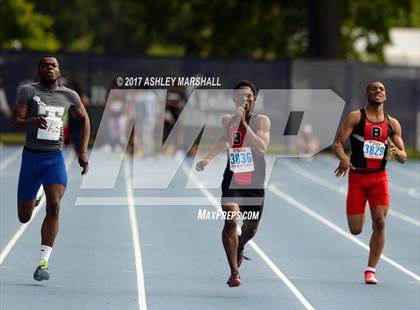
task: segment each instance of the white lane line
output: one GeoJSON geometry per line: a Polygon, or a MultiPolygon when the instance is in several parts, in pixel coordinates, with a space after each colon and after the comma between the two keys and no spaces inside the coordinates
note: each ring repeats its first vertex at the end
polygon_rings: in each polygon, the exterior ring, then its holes
{"type": "Polygon", "coordinates": [[[18,149],[3,160],[1,161],[0,166],[0,171],[1,171],[6,168],[6,167],[12,163],[19,157],[22,152],[22,149],[20,148],[18,149]]]}
{"type": "MultiPolygon", "coordinates": [[[[255,242],[251,240],[248,243],[268,266],[284,283],[296,297],[303,305],[307,310],[313,310],[315,309],[296,287],[265,253],[255,242]]],[[[192,181],[208,199],[216,209],[220,209],[220,205],[217,200],[192,173],[190,176],[192,181]]],[[[190,173],[190,169],[186,165],[181,158],[177,157],[177,160],[182,163],[181,167],[187,176],[188,177],[190,173]]]]}
{"type": "MultiPolygon", "coordinates": [[[[401,193],[406,194],[413,197],[417,199],[420,199],[420,194],[418,191],[416,186],[404,187],[396,184],[390,181],[389,180],[389,184],[390,188],[396,191],[401,193]]],[[[331,161],[333,160],[329,159],[324,158],[324,163],[325,161],[328,165],[333,162],[331,161]]],[[[396,169],[392,171],[399,170],[397,169],[396,169]]]]}
{"type": "Polygon", "coordinates": [[[309,302],[287,277],[274,263],[265,253],[255,242],[251,240],[251,241],[248,242],[249,244],[257,253],[269,267],[286,285],[292,292],[301,303],[303,304],[306,309],[310,310],[310,309],[314,310],[315,309],[309,302]]]}
{"type": "Polygon", "coordinates": [[[24,224],[21,224],[19,228],[13,236],[9,241],[0,254],[0,265],[1,265],[18,240],[32,221],[35,217],[41,208],[43,208],[45,204],[46,200],[45,201],[45,196],[43,193],[43,189],[42,184],[37,194],[37,197],[42,194],[42,197],[38,205],[34,210],[31,217],[30,221],[24,224]]]}
{"type": "MultiPolygon", "coordinates": [[[[16,232],[3,249],[0,254],[0,266],[13,248],[21,236],[39,212],[45,205],[46,201],[45,194],[42,193],[43,190],[42,185],[39,191],[38,190],[38,195],[42,194],[42,197],[38,206],[34,208],[30,221],[24,224],[21,224],[17,231],[16,232]]],[[[65,162],[66,162],[67,170],[68,170],[74,158],[73,152],[69,152],[71,153],[66,157],[65,162]]]]}
{"type": "Polygon", "coordinates": [[[413,174],[412,170],[408,170],[405,168],[400,167],[396,164],[392,162],[391,161],[390,166],[394,169],[391,171],[396,172],[405,176],[411,177],[417,180],[419,180],[420,176],[419,171],[420,173],[420,168],[418,165],[414,170],[414,172],[417,168],[417,174],[415,171],[413,174]]]}
{"type": "MultiPolygon", "coordinates": [[[[312,181],[329,189],[340,193],[341,194],[346,195],[346,191],[344,187],[338,186],[306,170],[291,162],[285,159],[281,162],[290,169],[308,179],[312,181]]],[[[414,225],[420,227],[420,222],[413,218],[401,213],[391,209],[387,212],[392,216],[409,223],[414,225]]]]}
{"type": "MultiPolygon", "coordinates": [[[[295,207],[304,212],[304,213],[317,220],[326,226],[330,228],[338,234],[350,240],[361,247],[367,251],[369,251],[369,246],[358,239],[338,226],[319,214],[295,199],[291,196],[285,193],[277,188],[273,185],[268,186],[269,191],[270,191],[287,202],[291,205],[295,207]]],[[[385,261],[399,270],[413,278],[417,281],[420,281],[420,276],[404,267],[395,261],[382,254],[381,259],[385,261]]]]}
{"type": "Polygon", "coordinates": [[[404,187],[391,182],[389,182],[391,188],[401,193],[407,194],[415,198],[420,199],[420,195],[419,192],[415,189],[417,188],[412,186],[410,187],[404,187]]]}
{"type": "Polygon", "coordinates": [[[147,310],[146,296],[145,289],[144,274],[142,264],[141,248],[140,243],[139,233],[136,212],[134,205],[133,188],[132,186],[131,175],[129,171],[128,165],[126,161],[124,161],[124,176],[126,184],[126,190],[128,202],[128,207],[130,223],[134,254],[135,258],[135,262],[137,281],[138,300],[139,310],[147,310]]]}

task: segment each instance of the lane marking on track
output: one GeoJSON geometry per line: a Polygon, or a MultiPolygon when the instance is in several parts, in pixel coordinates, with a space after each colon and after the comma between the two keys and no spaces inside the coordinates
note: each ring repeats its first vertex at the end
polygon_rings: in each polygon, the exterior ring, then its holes
{"type": "MultiPolygon", "coordinates": [[[[39,212],[41,209],[45,207],[46,200],[45,195],[44,193],[43,195],[43,190],[42,185],[38,192],[37,197],[42,194],[42,197],[40,201],[38,206],[34,208],[30,221],[24,224],[21,224],[18,229],[3,249],[0,254],[0,265],[2,264],[19,239],[39,212]]],[[[74,155],[71,151],[70,153],[65,159],[67,170],[68,171],[74,159],[74,155]]]]}
{"type": "MultiPolygon", "coordinates": [[[[307,179],[313,181],[313,182],[344,195],[348,194],[347,193],[345,188],[334,184],[308,171],[289,161],[290,160],[283,159],[283,164],[295,172],[301,175],[307,179]]],[[[420,228],[420,222],[415,219],[411,217],[391,209],[389,209],[388,214],[406,222],[414,225],[420,228]]]]}
{"type": "Polygon", "coordinates": [[[419,180],[420,174],[419,175],[420,169],[420,167],[419,166],[415,167],[417,168],[417,172],[412,172],[412,170],[409,170],[406,168],[401,167],[396,164],[397,163],[390,162],[389,164],[393,169],[392,171],[403,175],[406,176],[419,180]]]}
{"type": "MultiPolygon", "coordinates": [[[[389,180],[389,185],[391,189],[401,193],[404,194],[408,195],[417,199],[420,199],[420,193],[418,192],[416,187],[404,187],[396,184],[390,181],[389,180]]],[[[330,165],[330,162],[332,165],[332,160],[330,159],[323,158],[323,160],[326,164],[330,165]]],[[[399,169],[394,169],[394,171],[397,170],[399,169]]],[[[401,169],[401,167],[399,167],[397,168],[401,169]]]]}
{"type": "Polygon", "coordinates": [[[17,159],[18,159],[22,152],[22,149],[20,148],[14,152],[7,157],[3,160],[1,161],[0,166],[0,172],[12,163],[17,159]]]}
{"type": "MultiPolygon", "coordinates": [[[[255,242],[251,240],[248,243],[260,257],[274,273],[277,277],[281,279],[283,282],[307,310],[313,310],[315,309],[310,303],[302,294],[297,288],[287,277],[274,263],[265,253],[255,242]]],[[[185,174],[190,177],[192,181],[207,198],[211,202],[213,207],[217,209],[221,208],[217,200],[204,186],[193,174],[189,176],[190,168],[183,162],[183,158],[177,157],[178,162],[182,163],[181,166],[185,174]]]]}
{"type": "Polygon", "coordinates": [[[126,190],[128,202],[128,207],[131,233],[132,237],[132,243],[134,252],[136,272],[137,283],[138,303],[140,310],[147,310],[147,306],[145,288],[144,275],[142,261],[141,249],[137,219],[134,201],[133,193],[133,189],[131,180],[131,176],[129,170],[128,163],[124,160],[124,175],[126,186],[126,190]]]}
{"type": "MultiPolygon", "coordinates": [[[[330,221],[326,218],[319,214],[295,199],[291,196],[282,191],[273,185],[269,185],[268,188],[271,192],[284,200],[293,206],[304,212],[306,214],[320,222],[326,226],[330,228],[338,234],[348,239],[361,247],[369,252],[369,246],[358,239],[335,224],[330,221]]],[[[420,276],[404,267],[395,261],[382,254],[380,259],[385,261],[399,270],[413,278],[417,281],[420,281],[420,276]]]]}

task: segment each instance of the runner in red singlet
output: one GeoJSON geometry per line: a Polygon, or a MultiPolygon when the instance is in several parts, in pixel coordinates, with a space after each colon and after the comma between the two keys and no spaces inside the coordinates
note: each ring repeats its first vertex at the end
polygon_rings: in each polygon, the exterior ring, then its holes
{"type": "Polygon", "coordinates": [[[399,122],[384,112],[384,103],[387,98],[384,84],[378,81],[374,81],[368,84],[366,91],[367,104],[363,109],[351,112],[345,119],[334,144],[334,152],[341,162],[335,172],[336,177],[346,174],[349,169],[347,202],[346,206],[348,223],[351,234],[357,235],[361,233],[365,219],[364,215],[366,202],[368,201],[372,217],[373,231],[370,241],[370,250],[368,264],[364,274],[366,284],[376,284],[375,270],[384,246],[385,238],[385,221],[389,206],[389,189],[387,173],[385,169],[387,158],[395,158],[398,162],[403,163],[407,160],[399,122]],[[349,138],[351,143],[351,155],[349,159],[344,150],[344,145],[349,138]]]}
{"type": "Polygon", "coordinates": [[[197,170],[201,172],[213,158],[228,147],[228,159],[222,182],[222,211],[234,213],[240,212],[249,214],[254,211],[258,216],[254,219],[243,219],[240,236],[237,235],[237,218],[226,219],[222,234],[222,239],[231,272],[227,283],[229,287],[236,287],[240,285],[239,267],[245,257],[243,253],[245,245],[255,234],[262,214],[264,199],[264,186],[266,165],[264,155],[268,147],[270,136],[270,120],[266,115],[252,113],[257,93],[255,86],[250,81],[240,81],[235,87],[233,99],[236,106],[236,114],[224,116],[222,120],[224,132],[218,139],[204,160],[197,163],[197,170]]]}

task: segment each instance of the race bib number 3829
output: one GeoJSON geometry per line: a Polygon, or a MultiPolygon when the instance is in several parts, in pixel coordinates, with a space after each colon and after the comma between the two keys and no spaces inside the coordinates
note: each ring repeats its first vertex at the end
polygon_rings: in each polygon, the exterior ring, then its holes
{"type": "Polygon", "coordinates": [[[364,143],[363,149],[364,157],[370,159],[381,159],[384,157],[385,149],[386,148],[385,144],[379,141],[371,140],[365,140],[364,143]]]}

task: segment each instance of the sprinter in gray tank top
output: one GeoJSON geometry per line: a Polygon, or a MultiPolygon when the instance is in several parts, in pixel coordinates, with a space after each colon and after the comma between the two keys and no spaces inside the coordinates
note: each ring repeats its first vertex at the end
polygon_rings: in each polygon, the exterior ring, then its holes
{"type": "Polygon", "coordinates": [[[46,213],[41,230],[41,247],[40,262],[34,273],[34,279],[40,281],[49,279],[48,260],[58,231],[60,203],[65,191],[67,183],[67,174],[62,153],[63,145],[63,116],[71,108],[80,120],[82,136],[82,146],[78,156],[78,161],[82,169],[82,176],[88,172],[88,160],[87,151],[90,132],[90,125],[88,115],[76,92],[58,84],[60,73],[59,63],[55,57],[49,56],[43,56],[39,62],[38,67],[38,73],[40,77],[40,82],[23,85],[18,91],[13,123],[15,129],[26,131],[26,141],[22,156],[22,163],[19,177],[17,209],[20,222],[25,223],[30,220],[35,206],[35,197],[42,183],[46,197],[46,213]]]}

